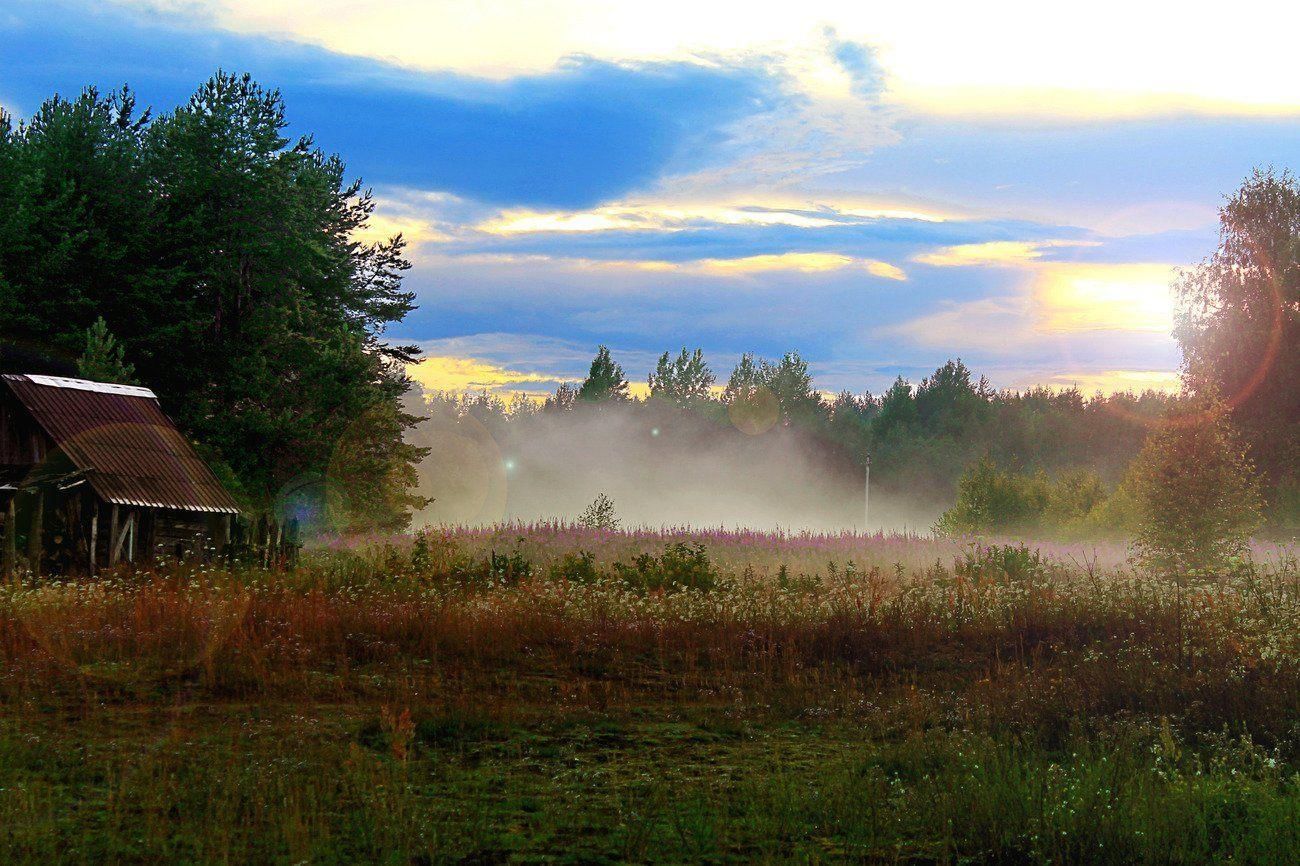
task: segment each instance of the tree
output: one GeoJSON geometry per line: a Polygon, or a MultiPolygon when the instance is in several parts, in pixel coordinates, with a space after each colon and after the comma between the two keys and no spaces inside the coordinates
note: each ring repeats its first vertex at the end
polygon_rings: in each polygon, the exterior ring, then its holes
{"type": "Polygon", "coordinates": [[[917,422],[918,413],[912,386],[900,375],[882,397],[880,409],[875,419],[874,428],[879,435],[884,435],[898,429],[905,431],[909,429],[917,422]]]}
{"type": "Polygon", "coordinates": [[[309,138],[287,139],[284,101],[249,78],[218,72],[184,105],[158,119],[137,111],[130,91],[105,96],[88,89],[75,101],[52,98],[18,129],[0,123],[0,280],[0,331],[13,341],[41,348],[51,356],[76,357],[97,315],[107,319],[142,381],[150,386],[187,435],[205,444],[234,473],[254,510],[274,514],[276,493],[299,478],[344,472],[353,497],[375,506],[361,514],[375,526],[394,527],[422,500],[406,487],[412,458],[403,436],[417,420],[401,411],[401,398],[411,386],[404,369],[417,352],[384,341],[384,330],[413,309],[413,295],[400,287],[407,263],[401,236],[375,244],[354,240],[370,219],[375,203],[358,181],[346,181],[342,159],[316,149],[309,138]],[[344,467],[345,455],[357,456],[357,466],[344,467]]]}
{"type": "Polygon", "coordinates": [[[590,403],[602,403],[608,401],[625,401],[629,399],[628,384],[622,367],[612,360],[609,350],[606,346],[600,345],[596,356],[592,362],[587,377],[579,389],[576,399],[590,403]]]}
{"type": "Polygon", "coordinates": [[[728,404],[744,403],[752,400],[759,388],[763,386],[763,381],[759,366],[755,362],[754,353],[744,353],[731,374],[723,393],[723,400],[728,404]]]}
{"type": "Polygon", "coordinates": [[[650,395],[667,400],[681,408],[691,408],[710,398],[710,390],[716,379],[704,359],[702,349],[697,348],[691,353],[684,347],[674,360],[667,351],[659,357],[655,370],[649,376],[650,395]]]}
{"type": "Polygon", "coordinates": [[[85,349],[78,363],[78,372],[84,378],[100,382],[128,385],[138,384],[134,377],[135,373],[134,367],[124,360],[125,347],[119,344],[110,332],[104,319],[100,317],[87,329],[85,349]]]}
{"type": "Polygon", "coordinates": [[[1221,396],[1230,410],[1233,421],[1245,434],[1253,459],[1269,480],[1276,483],[1300,466],[1300,184],[1292,173],[1257,169],[1220,211],[1220,242],[1213,256],[1181,275],[1176,287],[1181,306],[1176,334],[1184,353],[1184,372],[1188,386],[1196,394],[1221,396]]]}
{"type": "Polygon", "coordinates": [[[871,423],[879,408],[869,394],[858,396],[846,390],[837,395],[828,408],[829,416],[828,432],[831,439],[848,453],[860,462],[864,461],[871,439],[871,423]]]}
{"type": "Polygon", "coordinates": [[[949,436],[969,436],[987,414],[991,389],[984,377],[973,383],[971,372],[961,360],[948,361],[931,376],[923,380],[915,395],[916,417],[929,433],[934,435],[949,436]]]}
{"type": "Polygon", "coordinates": [[[775,396],[782,418],[786,424],[798,423],[809,424],[824,420],[824,407],[819,394],[814,390],[807,362],[796,352],[788,352],[775,364],[764,361],[761,365],[761,375],[763,383],[775,396]]]}
{"type": "Polygon", "coordinates": [[[1245,551],[1252,534],[1260,524],[1262,503],[1254,470],[1226,417],[1226,407],[1210,399],[1200,399],[1153,431],[1135,461],[1126,485],[1137,509],[1136,544],[1140,561],[1148,568],[1176,579],[1181,585],[1190,579],[1212,578],[1245,551]]]}
{"type": "Polygon", "coordinates": [[[613,531],[619,529],[620,521],[616,513],[613,501],[602,492],[597,497],[584,511],[578,520],[578,524],[586,528],[613,531]]]}
{"type": "Polygon", "coordinates": [[[574,409],[578,393],[578,389],[567,383],[562,383],[553,394],[544,401],[543,412],[564,412],[574,409]]]}

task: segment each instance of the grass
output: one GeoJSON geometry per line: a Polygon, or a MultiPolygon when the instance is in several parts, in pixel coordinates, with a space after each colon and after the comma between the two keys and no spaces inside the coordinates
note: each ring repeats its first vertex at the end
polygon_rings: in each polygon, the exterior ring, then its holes
{"type": "Polygon", "coordinates": [[[579,532],[515,526],[494,535],[476,530],[317,556],[297,571],[273,574],[181,564],[87,582],[22,587],[0,595],[0,862],[571,862],[1270,863],[1294,861],[1300,849],[1300,579],[1284,552],[1188,593],[1111,563],[1016,548],[965,549],[927,540],[579,532]]]}

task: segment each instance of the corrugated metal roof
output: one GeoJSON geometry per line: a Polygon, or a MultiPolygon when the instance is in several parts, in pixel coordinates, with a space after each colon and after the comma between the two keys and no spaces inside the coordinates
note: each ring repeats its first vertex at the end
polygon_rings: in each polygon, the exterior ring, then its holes
{"type": "Polygon", "coordinates": [[[164,508],[213,513],[238,513],[238,505],[167,416],[150,390],[128,386],[109,386],[84,380],[28,375],[3,375],[4,382],[77,469],[83,470],[89,483],[104,501],[124,505],[164,508]]]}

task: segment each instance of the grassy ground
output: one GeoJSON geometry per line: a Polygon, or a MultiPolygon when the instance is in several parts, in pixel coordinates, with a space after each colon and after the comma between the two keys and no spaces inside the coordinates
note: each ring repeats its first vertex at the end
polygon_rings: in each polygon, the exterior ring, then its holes
{"type": "Polygon", "coordinates": [[[766,554],[694,557],[662,550],[681,539],[605,539],[614,554],[584,559],[592,538],[484,550],[481,535],[442,538],[430,549],[374,552],[272,576],[185,567],[73,586],[45,585],[0,594],[0,862],[712,862],[1111,863],[1294,862],[1300,849],[1300,580],[1288,560],[1227,575],[1216,586],[1180,590],[1125,571],[1053,564],[1019,551],[936,552],[937,567],[909,540],[909,562],[896,570],[870,541],[841,542],[824,564],[770,540],[766,554]]]}

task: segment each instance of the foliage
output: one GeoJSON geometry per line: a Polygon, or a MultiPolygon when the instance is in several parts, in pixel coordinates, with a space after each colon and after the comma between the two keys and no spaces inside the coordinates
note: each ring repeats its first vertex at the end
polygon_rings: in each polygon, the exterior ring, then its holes
{"type": "Polygon", "coordinates": [[[85,349],[77,364],[80,377],[94,381],[126,385],[139,384],[135,377],[134,367],[125,361],[125,349],[110,332],[106,323],[101,315],[86,331],[86,340],[85,349]]]}
{"type": "Polygon", "coordinates": [[[744,353],[730,375],[723,393],[723,401],[728,404],[751,401],[763,383],[759,366],[755,361],[754,353],[744,353]]]}
{"type": "Polygon", "coordinates": [[[1130,483],[1139,513],[1136,537],[1140,561],[1147,567],[1177,579],[1210,578],[1219,575],[1247,549],[1249,539],[1262,522],[1262,501],[1253,467],[1229,423],[1222,405],[1212,401],[1198,401],[1181,414],[1173,415],[1151,435],[1132,467],[1130,483]]]}
{"type": "Polygon", "coordinates": [[[578,390],[568,383],[562,383],[553,394],[546,399],[543,409],[548,412],[559,411],[570,411],[576,404],[578,390]]]}
{"type": "Polygon", "coordinates": [[[0,124],[0,330],[11,342],[45,354],[52,369],[85,349],[87,329],[106,319],[141,381],[151,387],[187,435],[208,445],[233,472],[256,510],[271,511],[278,491],[297,479],[344,469],[349,498],[360,506],[344,521],[352,526],[399,527],[419,500],[408,488],[419,452],[403,446],[403,435],[416,421],[398,409],[409,384],[402,367],[414,351],[384,342],[383,331],[411,311],[413,295],[400,287],[408,265],[401,236],[377,244],[358,241],[375,207],[369,192],[346,180],[343,161],[314,147],[310,138],[288,139],[286,109],[278,92],[264,89],[249,77],[218,72],[181,106],[156,118],[139,110],[130,90],[104,95],[91,87],[74,100],[52,97],[25,124],[0,124]],[[343,467],[345,455],[361,462],[343,467]]]}
{"type": "Polygon", "coordinates": [[[577,520],[579,525],[587,528],[608,531],[616,531],[620,525],[613,501],[604,493],[600,493],[597,497],[584,511],[577,520]]]}
{"type": "Polygon", "coordinates": [[[717,575],[703,544],[684,542],[677,542],[667,545],[659,557],[647,552],[636,555],[630,564],[619,562],[614,563],[613,570],[629,587],[644,591],[711,590],[717,582],[717,575]]]}
{"type": "Polygon", "coordinates": [[[576,399],[588,403],[601,403],[607,401],[625,401],[629,397],[627,381],[621,366],[612,359],[608,348],[602,344],[591,364],[588,375],[577,392],[576,399]]]}
{"type": "Polygon", "coordinates": [[[957,501],[937,522],[936,531],[949,535],[980,534],[1017,534],[1029,532],[1044,534],[1070,534],[1086,528],[1093,531],[1102,528],[1100,518],[1093,518],[1109,499],[1099,476],[1084,469],[1064,472],[1054,479],[1041,471],[1031,474],[1019,473],[999,468],[994,461],[986,457],[968,469],[959,482],[957,501]]]}
{"type": "Polygon", "coordinates": [[[1177,287],[1182,306],[1176,335],[1183,349],[1186,378],[1191,389],[1204,396],[1220,395],[1230,408],[1232,420],[1244,434],[1253,460],[1273,484],[1300,465],[1300,312],[1300,183],[1292,173],[1257,169],[1220,210],[1220,241],[1214,254],[1197,267],[1183,273],[1177,287]]]}
{"type": "Polygon", "coordinates": [[[702,349],[697,348],[690,354],[684,346],[676,357],[672,359],[667,351],[662,354],[649,378],[650,395],[664,399],[685,410],[700,404],[710,397],[710,391],[715,381],[714,375],[704,360],[702,349]]]}

